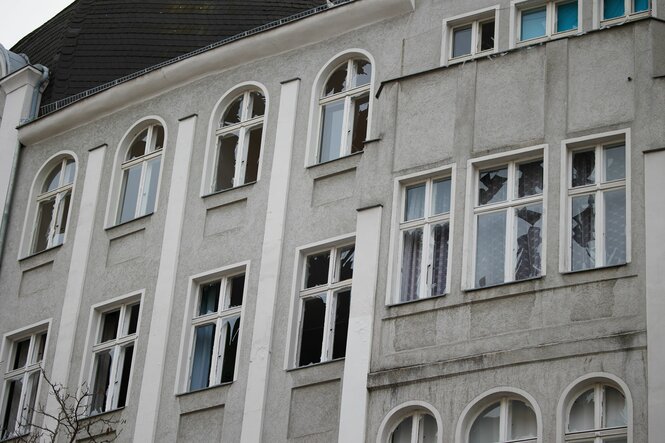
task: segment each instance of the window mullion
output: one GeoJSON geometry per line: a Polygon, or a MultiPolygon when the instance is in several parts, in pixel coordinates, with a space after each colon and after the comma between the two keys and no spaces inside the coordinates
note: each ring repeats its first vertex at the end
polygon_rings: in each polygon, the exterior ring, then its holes
{"type": "Polygon", "coordinates": [[[342,127],[341,141],[340,152],[340,156],[345,156],[349,154],[350,150],[350,137],[349,137],[351,130],[351,120],[352,108],[351,110],[352,102],[352,97],[347,95],[344,99],[344,111],[342,127]]]}
{"type": "Polygon", "coordinates": [[[234,171],[233,186],[235,187],[239,186],[243,184],[246,158],[247,145],[248,141],[247,142],[248,133],[247,128],[241,127],[238,134],[238,142],[236,148],[236,161],[234,167],[234,171]]]}
{"type": "Polygon", "coordinates": [[[116,378],[116,374],[118,366],[118,359],[120,352],[120,348],[118,345],[114,345],[112,353],[112,361],[108,383],[106,387],[106,400],[104,412],[113,409],[114,398],[116,395],[115,390],[116,378]]]}
{"type": "Polygon", "coordinates": [[[418,298],[426,298],[427,296],[430,285],[430,273],[431,269],[430,252],[431,248],[430,241],[431,243],[430,237],[431,225],[425,223],[423,226],[422,248],[420,276],[420,283],[418,293],[418,298]]]}
{"type": "Polygon", "coordinates": [[[219,361],[222,357],[221,346],[223,330],[223,318],[218,318],[215,323],[215,333],[213,341],[213,346],[211,352],[211,364],[208,383],[208,387],[216,385],[218,379],[217,374],[219,371],[219,361]]]}
{"type": "Polygon", "coordinates": [[[334,333],[334,328],[335,324],[334,320],[334,316],[336,309],[337,298],[334,291],[330,290],[327,294],[326,313],[324,323],[324,337],[326,333],[328,338],[324,338],[322,353],[325,357],[321,361],[327,361],[332,359],[332,353],[334,333]]]}
{"type": "Polygon", "coordinates": [[[606,223],[604,213],[604,193],[598,189],[595,194],[596,205],[595,212],[596,248],[595,246],[596,252],[596,267],[605,266],[605,227],[606,223]]]}
{"type": "Polygon", "coordinates": [[[144,192],[146,171],[147,169],[147,161],[143,161],[141,165],[141,175],[138,188],[137,199],[134,215],[135,218],[141,216],[143,212],[143,207],[145,203],[144,192]]]}
{"type": "Polygon", "coordinates": [[[595,429],[600,429],[604,426],[602,425],[603,417],[603,412],[605,400],[605,390],[599,382],[595,387],[595,406],[594,410],[595,414],[594,421],[595,419],[595,429]]]}
{"type": "Polygon", "coordinates": [[[479,30],[479,24],[478,20],[477,20],[472,23],[472,34],[471,39],[472,37],[470,52],[469,56],[470,55],[475,55],[479,50],[478,44],[479,44],[478,34],[479,30]]]}
{"type": "Polygon", "coordinates": [[[416,443],[418,442],[418,438],[419,422],[420,414],[417,413],[412,416],[411,438],[411,443],[416,443]]]}
{"type": "Polygon", "coordinates": [[[508,429],[507,425],[509,420],[508,413],[508,401],[506,398],[502,398],[500,405],[500,414],[499,431],[500,441],[506,441],[508,438],[508,429]]]}

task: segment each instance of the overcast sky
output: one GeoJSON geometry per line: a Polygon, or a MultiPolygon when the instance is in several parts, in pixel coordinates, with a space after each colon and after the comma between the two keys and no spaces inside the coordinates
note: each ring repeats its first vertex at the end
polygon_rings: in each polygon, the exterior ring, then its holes
{"type": "Polygon", "coordinates": [[[43,24],[62,10],[75,0],[0,0],[3,4],[0,16],[0,43],[8,50],[23,37],[43,24]]]}

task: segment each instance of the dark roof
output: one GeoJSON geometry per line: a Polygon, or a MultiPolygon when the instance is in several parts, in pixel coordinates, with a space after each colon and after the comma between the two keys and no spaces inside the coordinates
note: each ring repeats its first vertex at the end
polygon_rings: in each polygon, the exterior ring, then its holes
{"type": "Polygon", "coordinates": [[[19,41],[11,50],[16,53],[25,53],[33,64],[46,65],[50,71],[50,82],[42,97],[42,105],[54,102],[227,38],[276,20],[325,4],[326,0],[188,0],[184,1],[166,0],[77,0],[52,19],[19,41]]]}

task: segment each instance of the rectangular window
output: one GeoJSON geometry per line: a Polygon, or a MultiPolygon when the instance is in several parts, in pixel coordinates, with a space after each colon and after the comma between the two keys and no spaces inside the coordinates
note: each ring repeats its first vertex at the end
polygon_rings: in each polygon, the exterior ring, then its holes
{"type": "Polygon", "coordinates": [[[542,251],[544,212],[544,161],[541,155],[529,158],[519,158],[495,165],[475,167],[475,190],[473,206],[474,234],[473,287],[478,288],[538,277],[542,274],[542,251]]]}
{"type": "Polygon", "coordinates": [[[1,413],[0,432],[0,439],[7,439],[29,433],[36,404],[37,392],[41,374],[41,364],[44,358],[47,338],[47,331],[42,327],[36,332],[10,339],[6,365],[4,369],[4,393],[1,413]]]}
{"type": "Polygon", "coordinates": [[[572,149],[568,151],[568,178],[567,189],[568,211],[569,270],[574,271],[626,263],[627,259],[626,151],[625,140],[616,142],[593,144],[572,149]]]}
{"type": "Polygon", "coordinates": [[[495,32],[495,8],[492,9],[456,17],[450,19],[444,22],[444,30],[446,30],[448,45],[446,52],[447,58],[452,61],[496,50],[495,41],[496,37],[495,32]]]}
{"type": "Polygon", "coordinates": [[[573,31],[577,30],[579,18],[579,6],[577,0],[563,0],[557,1],[525,2],[516,6],[518,29],[517,35],[520,42],[535,40],[573,31]]]}
{"type": "Polygon", "coordinates": [[[240,336],[240,321],[245,289],[245,273],[236,273],[213,280],[201,283],[197,286],[195,309],[191,325],[193,329],[193,337],[189,380],[187,390],[193,391],[224,383],[232,382],[235,378],[238,347],[240,336]]]}
{"type": "Polygon", "coordinates": [[[618,19],[622,18],[628,15],[641,13],[649,11],[651,7],[650,0],[599,0],[601,3],[602,12],[601,16],[603,21],[618,19]]]}
{"type": "Polygon", "coordinates": [[[402,186],[402,211],[399,228],[400,234],[400,258],[399,303],[443,294],[447,292],[448,282],[449,244],[451,197],[451,177],[437,177],[402,186]]]}
{"type": "Polygon", "coordinates": [[[88,406],[89,412],[92,415],[124,407],[126,404],[138,332],[138,327],[141,303],[135,300],[103,310],[98,310],[96,314],[97,320],[92,350],[91,398],[88,406]]]}
{"type": "Polygon", "coordinates": [[[303,280],[299,294],[300,314],[299,342],[296,363],[299,367],[345,357],[354,259],[354,245],[346,245],[307,255],[303,260],[303,280]]]}

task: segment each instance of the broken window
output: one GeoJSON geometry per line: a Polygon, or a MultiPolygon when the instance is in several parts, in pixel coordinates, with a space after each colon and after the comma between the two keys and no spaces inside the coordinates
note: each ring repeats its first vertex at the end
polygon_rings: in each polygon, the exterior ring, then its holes
{"type": "Polygon", "coordinates": [[[466,60],[472,56],[494,51],[495,47],[495,29],[496,9],[492,8],[488,8],[483,10],[474,12],[451,18],[444,23],[445,37],[447,43],[447,47],[441,51],[449,61],[466,60]]]}
{"type": "Polygon", "coordinates": [[[131,141],[121,164],[122,176],[120,199],[116,220],[118,224],[126,222],[153,212],[155,207],[161,164],[161,156],[165,138],[164,129],[161,125],[155,124],[143,130],[136,136],[131,141]]]}
{"type": "Polygon", "coordinates": [[[527,402],[517,398],[504,397],[484,407],[473,421],[468,432],[468,443],[499,443],[514,442],[535,443],[537,439],[537,418],[532,406],[527,402]]]}
{"type": "Polygon", "coordinates": [[[566,426],[566,442],[581,441],[592,443],[623,443],[627,442],[628,426],[628,418],[625,395],[617,387],[602,383],[595,383],[583,388],[574,398],[567,408],[568,414],[566,426]]]}
{"type": "Polygon", "coordinates": [[[541,260],[543,219],[544,215],[543,206],[544,177],[543,172],[543,159],[513,161],[503,165],[477,171],[477,191],[474,211],[475,217],[475,240],[474,287],[483,287],[541,276],[541,260]]]}
{"type": "Polygon", "coordinates": [[[451,179],[447,177],[436,177],[404,186],[402,193],[402,214],[400,222],[400,242],[401,246],[400,263],[399,297],[397,301],[402,302],[444,294],[447,290],[448,280],[450,208],[451,206],[451,179]]]}
{"type": "Polygon", "coordinates": [[[257,181],[258,177],[261,148],[263,135],[264,119],[266,104],[264,95],[256,90],[249,90],[242,93],[233,100],[223,112],[215,133],[217,138],[215,161],[215,168],[212,181],[212,192],[217,192],[257,181]]]}
{"type": "Polygon", "coordinates": [[[302,366],[345,357],[346,348],[354,257],[355,245],[347,245],[311,254],[304,258],[303,282],[300,293],[300,317],[299,338],[296,365],[302,366]]]}
{"type": "Polygon", "coordinates": [[[47,333],[43,327],[36,332],[11,339],[9,346],[9,356],[4,369],[4,389],[5,393],[0,416],[0,439],[7,439],[27,433],[32,422],[33,413],[36,406],[37,391],[41,375],[41,367],[46,347],[47,333]]]}
{"type": "Polygon", "coordinates": [[[372,66],[368,61],[359,59],[352,59],[345,62],[334,70],[325,83],[319,102],[321,110],[321,124],[318,159],[319,163],[328,161],[363,150],[368,128],[372,66]]]}
{"type": "Polygon", "coordinates": [[[98,313],[98,322],[92,350],[92,379],[90,385],[91,398],[88,407],[89,414],[97,414],[124,407],[126,403],[134,357],[140,311],[140,302],[133,300],[98,313]]]}
{"type": "Polygon", "coordinates": [[[626,156],[625,144],[623,142],[616,144],[604,144],[572,150],[569,154],[568,195],[569,212],[569,236],[570,240],[569,269],[573,271],[622,264],[627,260],[626,156]]]}
{"type": "Polygon", "coordinates": [[[188,386],[188,391],[193,391],[216,385],[233,381],[235,377],[238,347],[240,335],[241,313],[245,289],[245,274],[234,274],[211,281],[199,284],[194,317],[192,321],[193,331],[193,339],[191,355],[191,365],[188,386]]]}
{"type": "Polygon", "coordinates": [[[50,171],[40,189],[40,193],[37,197],[37,212],[32,243],[31,252],[36,253],[61,244],[64,242],[68,219],[76,167],[75,161],[70,157],[65,157],[50,171]]]}
{"type": "Polygon", "coordinates": [[[424,412],[417,412],[403,419],[390,434],[389,443],[436,443],[438,431],[436,420],[432,415],[424,412]]]}

